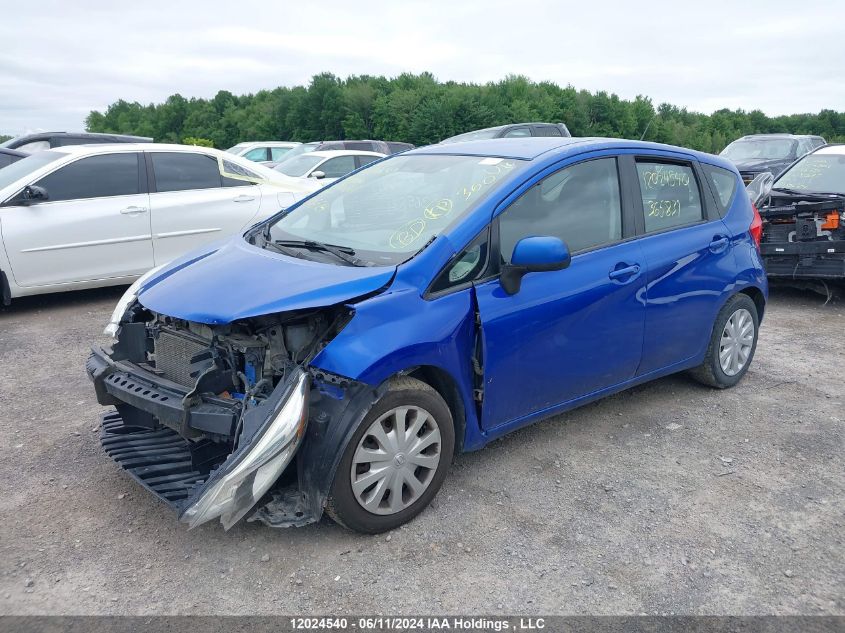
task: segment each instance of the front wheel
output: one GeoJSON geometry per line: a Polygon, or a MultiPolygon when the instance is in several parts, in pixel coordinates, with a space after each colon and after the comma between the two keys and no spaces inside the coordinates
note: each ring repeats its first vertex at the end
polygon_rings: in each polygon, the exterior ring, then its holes
{"type": "Polygon", "coordinates": [[[752,299],[744,294],[738,294],[729,299],[717,316],[704,361],[701,365],[690,372],[695,379],[709,386],[720,388],[731,387],[738,383],[748,370],[755,353],[758,335],[759,321],[756,305],[752,299]]]}
{"type": "Polygon", "coordinates": [[[326,508],[328,514],[337,522],[353,530],[368,533],[378,533],[392,529],[408,521],[421,512],[434,497],[445,479],[452,457],[455,439],[452,416],[443,398],[427,384],[409,377],[401,377],[392,381],[387,392],[369,411],[347,445],[335,475],[326,508]]]}

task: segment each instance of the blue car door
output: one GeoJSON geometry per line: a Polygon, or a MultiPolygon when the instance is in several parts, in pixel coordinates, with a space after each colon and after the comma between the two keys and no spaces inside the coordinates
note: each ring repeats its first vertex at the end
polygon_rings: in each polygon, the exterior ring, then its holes
{"type": "Polygon", "coordinates": [[[636,197],[636,204],[643,204],[638,219],[638,232],[644,234],[639,240],[645,259],[646,269],[646,312],[642,363],[637,374],[642,375],[687,363],[702,354],[708,344],[715,318],[725,295],[734,284],[736,267],[729,231],[718,215],[709,190],[701,179],[700,167],[688,158],[655,155],[627,157],[622,168],[629,167],[636,176],[639,193],[636,197]]]}
{"type": "Polygon", "coordinates": [[[646,269],[638,242],[630,239],[634,231],[630,195],[621,195],[630,188],[621,186],[616,157],[604,155],[548,171],[505,209],[494,222],[494,235],[498,228],[498,248],[501,261],[509,261],[515,243],[524,237],[547,235],[558,237],[567,243],[573,255],[571,265],[564,270],[526,274],[517,293],[509,296],[496,278],[476,283],[476,294],[483,345],[482,426],[487,430],[511,423],[516,426],[557,406],[633,378],[641,358],[645,312],[643,296],[646,269]]]}

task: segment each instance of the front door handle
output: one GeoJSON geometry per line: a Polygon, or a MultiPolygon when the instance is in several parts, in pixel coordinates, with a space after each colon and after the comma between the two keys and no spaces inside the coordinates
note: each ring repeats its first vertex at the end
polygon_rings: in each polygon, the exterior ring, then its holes
{"type": "Polygon", "coordinates": [[[608,275],[611,280],[628,281],[640,272],[640,266],[637,264],[629,264],[619,263],[616,268],[610,271],[608,275]]]}
{"type": "Polygon", "coordinates": [[[120,213],[124,215],[131,215],[129,216],[137,215],[148,212],[148,207],[142,207],[133,205],[120,210],[120,213]]]}
{"type": "Polygon", "coordinates": [[[729,237],[722,235],[715,235],[709,246],[710,251],[716,253],[723,251],[727,246],[729,242],[729,237]]]}
{"type": "Polygon", "coordinates": [[[233,202],[239,203],[248,202],[255,200],[255,196],[245,195],[247,194],[242,194],[233,198],[233,202]]]}

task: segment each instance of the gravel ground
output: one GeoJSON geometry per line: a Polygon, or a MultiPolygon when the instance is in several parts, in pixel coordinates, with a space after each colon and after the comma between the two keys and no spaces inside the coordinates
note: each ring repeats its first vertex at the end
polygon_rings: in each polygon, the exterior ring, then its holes
{"type": "Polygon", "coordinates": [[[753,366],[741,384],[729,391],[708,390],[682,375],[666,378],[517,432],[482,451],[459,457],[434,503],[418,519],[388,535],[362,537],[327,521],[301,529],[279,530],[244,523],[225,533],[217,522],[188,532],[168,509],[124,475],[102,452],[93,431],[99,409],[83,368],[88,346],[97,340],[122,288],[19,300],[0,314],[0,614],[508,613],[599,614],[845,614],[843,392],[845,301],[825,303],[817,294],[774,290],[753,366]]]}

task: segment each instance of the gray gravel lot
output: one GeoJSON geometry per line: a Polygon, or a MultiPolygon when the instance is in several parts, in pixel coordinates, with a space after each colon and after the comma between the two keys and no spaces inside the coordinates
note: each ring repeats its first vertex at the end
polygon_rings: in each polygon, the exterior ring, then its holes
{"type": "Polygon", "coordinates": [[[275,530],[254,524],[240,524],[227,533],[216,522],[188,532],[163,505],[124,475],[101,451],[94,429],[99,408],[83,368],[90,343],[104,340],[101,331],[122,288],[19,300],[0,314],[0,614],[154,614],[385,613],[801,614],[845,613],[845,473],[843,451],[845,321],[843,301],[828,303],[815,294],[786,290],[773,291],[753,366],[743,382],[731,391],[711,391],[683,376],[669,377],[517,432],[480,452],[459,457],[433,505],[416,520],[388,535],[362,537],[327,521],[303,529],[275,530]]]}

